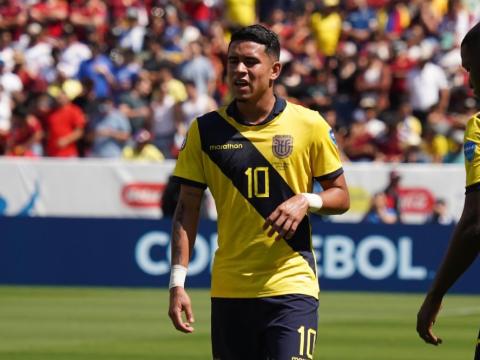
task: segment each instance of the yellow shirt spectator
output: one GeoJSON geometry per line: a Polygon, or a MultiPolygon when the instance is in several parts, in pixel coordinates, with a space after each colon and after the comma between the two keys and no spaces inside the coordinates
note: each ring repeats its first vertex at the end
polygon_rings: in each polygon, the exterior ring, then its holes
{"type": "Polygon", "coordinates": [[[246,26],[254,24],[256,20],[256,0],[226,0],[225,3],[227,11],[227,18],[229,22],[233,25],[242,26],[246,26]]]}
{"type": "Polygon", "coordinates": [[[330,10],[324,14],[317,12],[312,15],[311,21],[312,31],[315,37],[318,49],[322,53],[327,56],[333,56],[336,52],[342,29],[342,19],[339,13],[335,10],[331,11],[330,10]]]}
{"type": "Polygon", "coordinates": [[[142,161],[159,162],[164,160],[164,156],[159,149],[152,144],[149,143],[152,137],[149,131],[142,129],[135,134],[134,139],[134,144],[124,147],[122,154],[122,158],[126,160],[142,161]]]}
{"type": "Polygon", "coordinates": [[[174,78],[170,80],[167,83],[168,94],[174,98],[175,102],[182,102],[186,100],[187,98],[187,94],[185,86],[181,81],[174,78]]]}
{"type": "Polygon", "coordinates": [[[440,134],[435,134],[428,136],[427,134],[426,140],[423,145],[423,149],[425,153],[431,157],[432,162],[439,163],[443,162],[443,159],[448,152],[449,148],[448,140],[444,135],[440,134]]]}

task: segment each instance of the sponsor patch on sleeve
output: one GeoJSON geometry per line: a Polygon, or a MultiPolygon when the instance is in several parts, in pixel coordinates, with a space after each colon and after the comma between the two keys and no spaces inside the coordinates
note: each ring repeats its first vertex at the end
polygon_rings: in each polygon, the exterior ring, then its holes
{"type": "Polygon", "coordinates": [[[476,143],[472,141],[466,141],[464,144],[464,153],[465,157],[468,161],[472,161],[475,155],[476,145],[476,143]]]}
{"type": "Polygon", "coordinates": [[[330,138],[335,145],[337,146],[337,142],[335,137],[333,129],[331,129],[329,133],[330,137],[330,138]]]}

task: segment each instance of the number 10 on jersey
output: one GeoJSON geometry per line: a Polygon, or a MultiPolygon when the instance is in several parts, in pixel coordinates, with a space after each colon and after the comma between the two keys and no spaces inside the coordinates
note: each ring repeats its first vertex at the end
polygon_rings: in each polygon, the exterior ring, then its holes
{"type": "Polygon", "coordinates": [[[248,198],[256,197],[259,198],[265,198],[269,197],[269,167],[256,167],[254,168],[248,167],[244,174],[247,176],[247,192],[248,198]]]}

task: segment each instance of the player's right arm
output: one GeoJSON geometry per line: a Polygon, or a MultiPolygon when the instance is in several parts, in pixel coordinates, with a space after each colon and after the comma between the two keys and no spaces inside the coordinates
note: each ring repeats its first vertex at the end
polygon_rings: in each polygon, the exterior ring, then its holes
{"type": "MultiPolygon", "coordinates": [[[[181,185],[179,198],[172,222],[171,256],[172,270],[176,264],[186,269],[192,254],[196,236],[201,203],[204,190],[197,187],[185,185],[181,185]]],[[[194,330],[192,326],[194,319],[190,298],[184,288],[183,284],[179,284],[174,281],[171,281],[170,291],[169,316],[175,328],[181,332],[190,333],[194,330]],[[181,316],[184,311],[186,320],[181,316]]]]}
{"type": "Polygon", "coordinates": [[[435,335],[432,330],[433,325],[440,310],[443,297],[449,289],[474,261],[480,252],[480,191],[468,192],[465,199],[464,209],[459,222],[454,231],[448,250],[430,289],[417,315],[417,331],[420,337],[426,342],[435,345],[441,344],[442,340],[435,335]]]}

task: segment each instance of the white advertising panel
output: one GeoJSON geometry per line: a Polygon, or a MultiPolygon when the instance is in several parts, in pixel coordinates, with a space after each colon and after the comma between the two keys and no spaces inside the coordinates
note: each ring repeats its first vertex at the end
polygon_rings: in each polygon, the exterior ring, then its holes
{"type": "MultiPolygon", "coordinates": [[[[24,159],[0,158],[0,215],[13,216],[98,217],[157,218],[161,217],[160,202],[165,186],[174,166],[174,161],[166,161],[160,164],[127,162],[114,160],[54,159],[24,159]]],[[[351,195],[351,209],[344,215],[331,217],[331,221],[352,222],[360,222],[368,209],[372,195],[387,188],[391,172],[395,171],[400,177],[399,182],[400,206],[402,214],[402,220],[406,223],[422,223],[431,211],[435,200],[440,198],[446,201],[449,212],[458,220],[463,206],[465,177],[463,165],[410,164],[390,165],[371,163],[360,164],[345,164],[345,172],[351,195]]],[[[215,211],[212,200],[207,198],[209,216],[215,218],[215,211]]]]}

